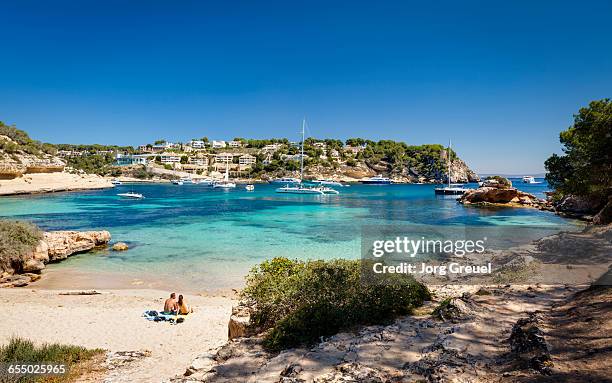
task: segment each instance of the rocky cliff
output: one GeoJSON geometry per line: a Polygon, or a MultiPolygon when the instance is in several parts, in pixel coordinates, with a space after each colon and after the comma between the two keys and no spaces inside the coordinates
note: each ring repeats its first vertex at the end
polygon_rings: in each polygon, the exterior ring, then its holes
{"type": "Polygon", "coordinates": [[[24,286],[31,282],[39,279],[41,271],[44,269],[46,264],[61,261],[72,255],[89,251],[95,248],[107,245],[111,238],[109,231],[88,231],[84,232],[74,231],[54,231],[44,233],[42,238],[33,250],[25,254],[9,265],[4,265],[0,275],[0,287],[19,287],[24,286]]]}
{"type": "Polygon", "coordinates": [[[44,173],[59,172],[63,171],[65,164],[61,159],[50,154],[40,151],[31,150],[8,137],[0,134],[0,179],[11,179],[19,177],[27,173],[44,173]]]}

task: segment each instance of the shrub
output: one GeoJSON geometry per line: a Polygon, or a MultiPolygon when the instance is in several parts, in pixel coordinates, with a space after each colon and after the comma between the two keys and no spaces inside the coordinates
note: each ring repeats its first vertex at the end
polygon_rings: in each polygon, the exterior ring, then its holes
{"type": "MultiPolygon", "coordinates": [[[[8,363],[12,362],[27,363],[31,363],[64,364],[69,374],[45,378],[43,377],[25,376],[16,381],[23,382],[50,381],[68,381],[73,380],[75,374],[79,372],[75,365],[91,359],[95,356],[103,353],[103,350],[97,349],[90,350],[79,346],[56,344],[44,344],[40,346],[35,346],[31,341],[20,338],[11,338],[9,342],[6,346],[0,346],[0,363],[8,363]]],[[[0,381],[3,381],[1,376],[0,381]]]]}
{"type": "Polygon", "coordinates": [[[6,220],[0,220],[0,271],[12,269],[21,265],[21,258],[34,249],[42,238],[42,233],[37,226],[27,222],[23,222],[6,220]]]}
{"type": "Polygon", "coordinates": [[[261,330],[269,329],[264,343],[270,350],[279,350],[304,344],[311,344],[323,336],[328,336],[356,325],[362,325],[384,323],[400,315],[409,314],[412,309],[430,297],[428,290],[409,276],[397,276],[393,283],[379,284],[369,284],[361,283],[361,262],[357,260],[306,261],[290,260],[286,258],[275,258],[252,269],[247,278],[247,285],[242,294],[242,298],[254,304],[254,311],[251,317],[251,324],[261,330]]]}

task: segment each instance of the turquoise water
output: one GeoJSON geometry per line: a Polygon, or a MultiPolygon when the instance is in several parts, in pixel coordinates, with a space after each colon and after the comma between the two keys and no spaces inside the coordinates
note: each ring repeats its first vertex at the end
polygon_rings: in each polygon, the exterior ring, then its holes
{"type": "MultiPolygon", "coordinates": [[[[529,209],[482,209],[460,205],[451,197],[436,197],[433,192],[434,185],[354,185],[340,189],[340,196],[290,195],[275,193],[272,185],[256,185],[255,192],[248,192],[240,185],[235,190],[225,191],[198,185],[145,184],[119,186],[115,189],[76,193],[64,193],[0,198],[0,216],[31,220],[46,230],[82,230],[105,229],[110,231],[114,241],[126,241],[130,246],[130,251],[118,253],[108,251],[79,255],[52,267],[92,272],[108,272],[131,276],[146,276],[168,281],[183,281],[196,288],[229,287],[240,285],[243,276],[252,265],[275,256],[287,256],[293,258],[356,258],[360,256],[360,236],[363,225],[392,225],[407,224],[525,227],[530,229],[519,236],[510,232],[508,240],[518,243],[576,225],[550,213],[529,209]],[[123,200],[115,194],[131,190],[144,194],[146,200],[123,200]]],[[[546,184],[525,185],[517,182],[515,186],[541,196],[547,188],[546,184]]]]}

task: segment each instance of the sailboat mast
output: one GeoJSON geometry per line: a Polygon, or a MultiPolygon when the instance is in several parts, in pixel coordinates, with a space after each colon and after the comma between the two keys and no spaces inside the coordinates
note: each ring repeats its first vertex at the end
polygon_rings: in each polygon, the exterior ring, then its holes
{"type": "Polygon", "coordinates": [[[225,181],[228,182],[229,180],[229,158],[226,158],[226,168],[225,181]]]}
{"type": "Polygon", "coordinates": [[[452,143],[451,145],[451,141],[449,138],[448,156],[447,154],[448,160],[448,186],[450,189],[451,183],[451,149],[452,143]]]}
{"type": "Polygon", "coordinates": [[[302,137],[301,152],[300,163],[301,161],[300,168],[300,181],[304,180],[303,179],[304,156],[304,145],[305,125],[305,118],[303,119],[302,128],[302,137]]]}

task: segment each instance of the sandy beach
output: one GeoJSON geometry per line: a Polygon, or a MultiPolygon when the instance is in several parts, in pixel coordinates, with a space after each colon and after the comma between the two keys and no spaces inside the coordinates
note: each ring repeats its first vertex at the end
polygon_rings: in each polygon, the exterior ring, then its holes
{"type": "Polygon", "coordinates": [[[9,180],[0,180],[0,195],[34,194],[39,193],[45,193],[63,191],[88,190],[108,188],[114,187],[109,179],[101,176],[88,174],[86,175],[81,175],[62,172],[54,173],[37,173],[27,174],[21,177],[9,180]]]}
{"type": "Polygon", "coordinates": [[[182,373],[198,355],[222,345],[227,341],[227,324],[234,300],[223,297],[207,297],[196,295],[185,295],[186,302],[194,308],[194,313],[183,323],[174,326],[166,322],[155,322],[144,319],[141,314],[148,309],[160,310],[170,292],[155,290],[96,290],[102,293],[98,295],[59,295],[68,290],[39,290],[28,289],[0,289],[0,299],[4,313],[0,333],[0,344],[6,344],[12,335],[27,338],[39,343],[52,342],[80,345],[90,348],[101,348],[112,352],[129,351],[149,351],[150,355],[119,368],[105,373],[93,381],[132,382],[158,382],[182,373]]]}

